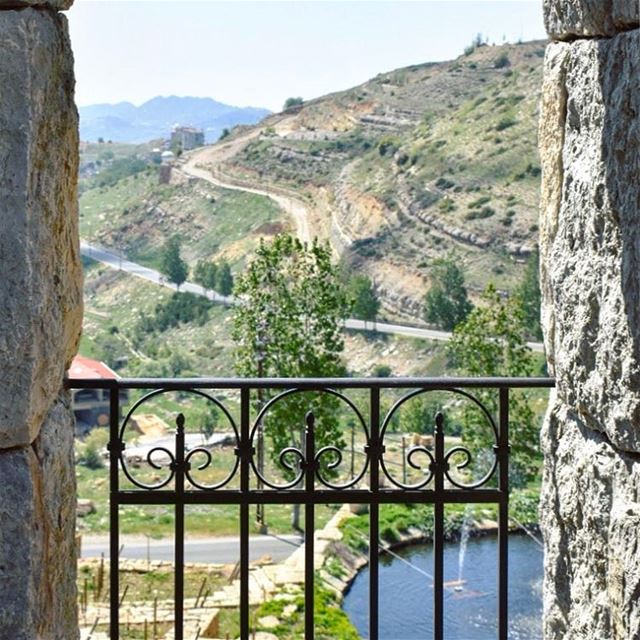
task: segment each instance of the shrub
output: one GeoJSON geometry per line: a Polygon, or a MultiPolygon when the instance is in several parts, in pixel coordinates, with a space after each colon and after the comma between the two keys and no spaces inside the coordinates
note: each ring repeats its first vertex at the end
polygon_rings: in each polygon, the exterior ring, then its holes
{"type": "Polygon", "coordinates": [[[504,68],[509,67],[511,63],[507,54],[503,53],[495,59],[493,65],[495,69],[500,69],[504,68]]]}
{"type": "Polygon", "coordinates": [[[512,116],[505,116],[496,124],[495,131],[502,131],[507,129],[515,125],[518,121],[512,116]]]}
{"type": "Polygon", "coordinates": [[[454,211],[456,207],[452,199],[448,197],[445,197],[439,202],[438,207],[439,210],[444,213],[448,213],[454,211]]]}
{"type": "Polygon", "coordinates": [[[435,184],[438,188],[446,190],[451,188],[455,186],[455,183],[448,179],[443,177],[440,177],[436,182],[435,184]]]}
{"type": "Polygon", "coordinates": [[[390,366],[385,364],[379,364],[374,367],[373,372],[372,371],[374,377],[385,378],[391,376],[392,370],[390,366]]]}
{"type": "Polygon", "coordinates": [[[468,208],[470,209],[474,209],[486,204],[490,202],[491,200],[491,196],[486,195],[480,197],[468,204],[468,208]]]}
{"type": "Polygon", "coordinates": [[[385,136],[378,141],[377,148],[380,156],[391,155],[397,151],[399,145],[398,140],[390,136],[385,136]]]}
{"type": "Polygon", "coordinates": [[[495,210],[491,207],[486,206],[482,208],[483,209],[470,211],[465,215],[465,219],[468,220],[484,219],[492,216],[495,214],[495,210]]]}

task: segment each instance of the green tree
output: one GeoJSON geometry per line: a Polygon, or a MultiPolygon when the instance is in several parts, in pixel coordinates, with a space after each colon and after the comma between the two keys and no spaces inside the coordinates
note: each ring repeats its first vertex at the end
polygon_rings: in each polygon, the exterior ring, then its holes
{"type": "Polygon", "coordinates": [[[160,271],[166,276],[168,280],[176,285],[178,290],[181,284],[185,283],[188,273],[188,264],[181,258],[180,249],[180,239],[176,236],[172,236],[165,244],[162,250],[161,257],[160,271]]]}
{"type": "Polygon", "coordinates": [[[297,106],[301,106],[303,103],[303,98],[301,97],[291,97],[287,98],[284,104],[284,110],[286,110],[297,106]]]}
{"type": "Polygon", "coordinates": [[[436,414],[443,409],[442,403],[432,398],[430,393],[426,393],[412,398],[405,403],[401,409],[400,420],[400,427],[403,432],[423,434],[432,434],[434,427],[436,414]]]}
{"type": "MultiPolygon", "coordinates": [[[[482,305],[472,310],[466,320],[455,328],[448,349],[455,365],[462,374],[473,376],[502,376],[527,377],[532,375],[535,367],[531,350],[526,343],[526,329],[524,313],[520,297],[502,298],[491,284],[482,295],[482,305]]],[[[510,470],[511,481],[516,486],[522,486],[535,477],[539,466],[539,425],[525,393],[512,390],[509,395],[509,420],[511,449],[510,470]]],[[[490,449],[494,443],[492,434],[482,414],[474,406],[466,405],[462,438],[475,451],[490,449]]],[[[490,390],[475,392],[476,397],[486,406],[492,415],[497,416],[498,401],[496,393],[490,390]]]]}
{"type": "Polygon", "coordinates": [[[216,288],[218,268],[215,262],[208,260],[202,259],[197,262],[194,272],[194,281],[202,286],[206,290],[213,290],[216,288]]]}
{"type": "Polygon", "coordinates": [[[539,254],[537,248],[529,257],[525,270],[523,280],[514,292],[520,298],[524,315],[525,331],[528,338],[539,340],[543,339],[540,319],[540,314],[541,296],[539,276],[539,254]]]}
{"type": "Polygon", "coordinates": [[[357,275],[352,278],[349,283],[349,291],[352,301],[352,313],[354,317],[362,320],[375,322],[380,308],[380,302],[375,290],[372,282],[367,276],[357,275]]]}
{"type": "Polygon", "coordinates": [[[451,330],[468,316],[472,308],[464,283],[464,274],[451,255],[445,258],[434,261],[431,276],[431,286],[425,295],[424,304],[424,317],[426,321],[446,330],[451,330]]]}
{"type": "MultiPolygon", "coordinates": [[[[278,235],[269,245],[262,241],[247,269],[238,279],[234,291],[239,303],[234,309],[232,336],[236,344],[235,357],[236,372],[241,376],[288,377],[331,377],[343,375],[345,371],[341,358],[344,347],[340,328],[348,310],[348,299],[337,270],[332,264],[330,246],[315,241],[309,246],[288,234],[278,235]]],[[[339,404],[335,397],[325,394],[292,394],[274,405],[263,422],[266,438],[271,441],[270,456],[288,480],[294,476],[294,469],[283,469],[279,458],[281,450],[291,446],[301,448],[305,414],[310,411],[314,412],[316,449],[329,445],[344,447],[338,422],[339,404]]],[[[267,392],[261,396],[259,404],[266,402],[271,395],[267,392]]],[[[294,510],[294,526],[297,525],[298,510],[294,510]]],[[[325,467],[322,473],[332,473],[325,467]]]]}
{"type": "Polygon", "coordinates": [[[224,296],[229,296],[233,292],[234,282],[229,263],[224,261],[220,264],[215,277],[216,283],[216,287],[219,293],[224,296]]]}

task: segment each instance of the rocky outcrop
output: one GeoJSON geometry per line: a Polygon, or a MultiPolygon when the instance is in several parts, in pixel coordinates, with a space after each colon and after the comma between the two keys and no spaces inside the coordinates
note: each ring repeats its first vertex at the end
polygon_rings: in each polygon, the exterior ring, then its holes
{"type": "Polygon", "coordinates": [[[77,349],[82,319],[82,281],[79,248],[76,182],[78,167],[77,113],[73,101],[74,82],[73,61],[65,18],[51,10],[68,7],[72,2],[0,2],[0,213],[3,222],[0,237],[0,492],[0,638],[15,640],[71,640],[78,636],[75,596],[75,476],[73,462],[74,420],[67,393],[63,391],[63,375],[77,349]],[[31,3],[39,7],[13,10],[31,3]]]}
{"type": "Polygon", "coordinates": [[[543,175],[540,231],[543,320],[550,371],[556,376],[557,388],[541,435],[545,459],[541,519],[546,547],[544,601],[546,638],[640,638],[640,618],[637,597],[640,590],[640,364],[640,233],[638,218],[640,206],[640,34],[636,2],[547,1],[544,8],[551,37],[572,42],[551,42],[546,51],[539,140],[543,175]],[[595,39],[581,37],[594,35],[611,36],[595,39]]]}

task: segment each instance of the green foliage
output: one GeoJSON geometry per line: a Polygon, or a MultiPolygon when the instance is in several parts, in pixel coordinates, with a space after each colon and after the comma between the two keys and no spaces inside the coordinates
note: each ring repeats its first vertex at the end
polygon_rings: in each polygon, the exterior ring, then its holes
{"type": "Polygon", "coordinates": [[[224,296],[228,296],[232,293],[234,285],[234,280],[231,271],[229,263],[224,260],[218,267],[215,279],[216,283],[216,288],[219,293],[224,296]]]}
{"type": "Polygon", "coordinates": [[[511,63],[507,54],[506,53],[502,53],[495,59],[493,65],[495,69],[500,69],[509,67],[511,63]]]}
{"type": "Polygon", "coordinates": [[[108,440],[108,430],[97,428],[92,430],[81,445],[79,445],[76,459],[77,463],[91,470],[97,470],[105,467],[104,461],[102,457],[101,452],[105,450],[106,444],[108,440]]]}
{"type": "Polygon", "coordinates": [[[284,104],[284,110],[286,110],[294,107],[301,106],[304,102],[302,97],[290,97],[288,98],[287,98],[284,104]]]}
{"type": "Polygon", "coordinates": [[[390,366],[385,364],[376,364],[372,372],[374,377],[382,378],[386,378],[392,376],[392,370],[390,366]]]}
{"type": "Polygon", "coordinates": [[[197,262],[194,272],[194,281],[202,286],[206,290],[212,290],[216,288],[218,271],[218,267],[216,263],[212,261],[203,259],[197,262]]]}
{"type": "Polygon", "coordinates": [[[351,312],[355,318],[367,321],[375,321],[380,308],[380,301],[377,295],[372,282],[367,276],[357,275],[352,278],[349,283],[349,292],[352,302],[352,308],[351,312]]]}
{"type": "Polygon", "coordinates": [[[400,145],[396,137],[390,136],[383,136],[378,142],[377,146],[378,152],[380,156],[393,155],[400,145]]]}
{"type": "Polygon", "coordinates": [[[490,202],[491,200],[491,196],[485,195],[484,195],[469,203],[468,206],[469,209],[473,209],[478,208],[490,202]]]}
{"type": "MultiPolygon", "coordinates": [[[[288,234],[277,235],[270,244],[261,243],[246,271],[238,279],[234,291],[240,302],[234,309],[232,336],[236,344],[235,361],[237,374],[241,376],[290,377],[330,377],[343,375],[345,370],[341,360],[343,345],[340,329],[348,310],[348,299],[337,270],[332,264],[330,246],[314,241],[310,247],[288,234]]],[[[275,405],[265,420],[265,432],[274,445],[269,449],[277,466],[281,468],[278,456],[285,447],[299,445],[305,414],[312,410],[316,419],[316,445],[318,449],[328,444],[343,446],[337,419],[339,406],[335,397],[324,394],[293,394],[275,405]]],[[[292,477],[293,471],[284,469],[285,476],[292,477]]]]}
{"type": "Polygon", "coordinates": [[[93,180],[92,187],[103,187],[112,186],[122,179],[135,175],[146,170],[149,165],[147,161],[134,156],[112,160],[93,180]]]}
{"type": "Polygon", "coordinates": [[[156,305],[153,315],[142,315],[135,330],[139,333],[163,332],[180,324],[194,322],[200,326],[204,325],[208,318],[212,303],[204,297],[188,292],[176,292],[166,301],[156,305]]]}
{"type": "Polygon", "coordinates": [[[471,55],[476,49],[486,44],[485,40],[481,33],[477,33],[472,42],[468,46],[464,48],[464,55],[467,56],[471,55]]]}
{"type": "Polygon", "coordinates": [[[160,270],[167,278],[171,282],[175,284],[179,288],[181,284],[185,282],[188,274],[188,264],[181,258],[180,249],[180,239],[176,236],[172,236],[165,244],[161,252],[160,270]]]}
{"type": "MultiPolygon", "coordinates": [[[[531,351],[526,342],[526,326],[522,303],[519,297],[503,299],[491,284],[482,295],[482,305],[473,309],[464,322],[455,327],[448,349],[456,366],[462,374],[472,376],[501,376],[528,377],[533,374],[535,366],[531,351]]],[[[537,475],[539,454],[538,435],[539,426],[525,394],[512,391],[509,396],[509,420],[512,455],[510,463],[511,480],[514,486],[523,486],[537,475]]],[[[469,407],[464,417],[463,441],[471,446],[474,451],[489,450],[494,443],[492,434],[484,418],[476,408],[469,407]]],[[[491,391],[482,390],[475,394],[493,415],[497,415],[497,395],[491,391]]]]}
{"type": "Polygon", "coordinates": [[[436,414],[443,410],[442,403],[434,399],[428,393],[419,395],[409,400],[401,407],[400,422],[400,431],[408,433],[431,434],[434,428],[436,414]]]}
{"type": "Polygon", "coordinates": [[[524,319],[525,333],[528,337],[537,340],[542,340],[542,331],[540,321],[540,311],[541,297],[539,277],[539,254],[537,248],[528,259],[523,280],[513,293],[520,298],[524,319]]]}
{"type": "Polygon", "coordinates": [[[230,131],[229,128],[224,127],[219,137],[219,141],[222,140],[223,140],[229,136],[230,135],[230,131]]]}
{"type": "Polygon", "coordinates": [[[201,408],[191,416],[189,421],[191,425],[195,424],[205,438],[209,438],[213,435],[221,420],[221,412],[218,406],[207,400],[206,407],[201,408]]]}
{"type": "Polygon", "coordinates": [[[426,321],[446,330],[451,330],[466,318],[472,308],[464,283],[464,275],[453,256],[434,261],[431,275],[432,279],[431,286],[425,295],[424,304],[424,317],[426,321]]]}
{"type": "Polygon", "coordinates": [[[485,219],[491,217],[495,214],[495,209],[489,206],[485,206],[478,210],[472,210],[468,212],[464,216],[466,220],[485,219]]]}
{"type": "Polygon", "coordinates": [[[502,131],[513,126],[518,123],[514,116],[506,116],[499,120],[495,127],[495,131],[502,131]]]}

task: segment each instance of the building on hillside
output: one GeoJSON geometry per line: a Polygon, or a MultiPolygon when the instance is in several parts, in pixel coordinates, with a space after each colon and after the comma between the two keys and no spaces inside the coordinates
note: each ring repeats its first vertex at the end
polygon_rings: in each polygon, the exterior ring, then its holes
{"type": "Polygon", "coordinates": [[[187,151],[204,145],[205,143],[204,131],[201,129],[193,127],[176,125],[172,130],[171,135],[171,149],[179,149],[183,151],[187,151]]]}
{"type": "MultiPolygon", "coordinates": [[[[110,391],[106,389],[77,389],[72,392],[72,406],[76,420],[76,435],[80,436],[84,435],[94,427],[108,427],[110,410],[110,391]]],[[[76,379],[93,379],[116,380],[120,377],[105,363],[78,355],[73,360],[68,373],[69,378],[76,379]]],[[[128,401],[128,390],[120,390],[120,407],[128,401]]]]}

